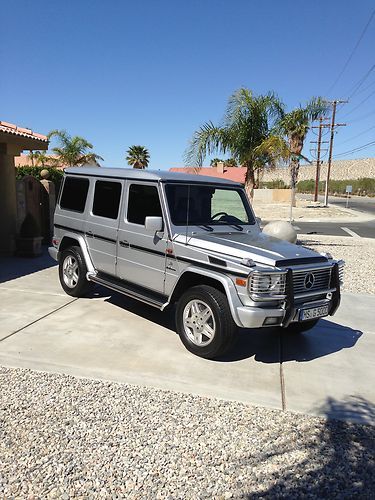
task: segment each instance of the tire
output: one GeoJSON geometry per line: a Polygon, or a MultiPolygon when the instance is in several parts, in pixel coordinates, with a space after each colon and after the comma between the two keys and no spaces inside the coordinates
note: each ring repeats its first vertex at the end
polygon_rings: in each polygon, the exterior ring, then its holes
{"type": "Polygon", "coordinates": [[[295,323],[290,324],[286,329],[287,333],[288,332],[297,334],[305,332],[311,329],[318,323],[319,319],[320,318],[317,319],[295,323]]]}
{"type": "Polygon", "coordinates": [[[233,346],[237,331],[237,327],[233,321],[228,302],[224,293],[210,286],[204,285],[199,285],[191,288],[182,295],[177,304],[176,311],[176,329],[182,342],[188,350],[194,354],[207,359],[214,359],[226,353],[233,346]]]}
{"type": "Polygon", "coordinates": [[[92,287],[93,283],[89,282],[86,278],[87,269],[81,249],[77,246],[72,246],[62,251],[59,261],[59,277],[61,286],[68,295],[75,297],[82,297],[86,295],[92,287]]]}

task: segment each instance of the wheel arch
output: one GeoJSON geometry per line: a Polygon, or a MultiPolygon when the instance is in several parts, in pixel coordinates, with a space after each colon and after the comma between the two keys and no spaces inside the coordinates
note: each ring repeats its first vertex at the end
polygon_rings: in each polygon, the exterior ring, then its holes
{"type": "Polygon", "coordinates": [[[207,285],[217,289],[226,295],[233,319],[238,326],[242,326],[237,314],[237,307],[242,306],[234,284],[232,280],[229,276],[214,272],[205,270],[201,268],[196,268],[193,267],[185,269],[176,283],[173,289],[168,302],[162,309],[167,305],[177,302],[184,292],[193,286],[202,285],[207,285]]]}
{"type": "Polygon", "coordinates": [[[60,242],[59,247],[59,260],[63,251],[72,246],[78,246],[81,250],[84,258],[88,273],[94,273],[95,271],[86,243],[83,236],[73,233],[68,233],[63,236],[60,242]]]}

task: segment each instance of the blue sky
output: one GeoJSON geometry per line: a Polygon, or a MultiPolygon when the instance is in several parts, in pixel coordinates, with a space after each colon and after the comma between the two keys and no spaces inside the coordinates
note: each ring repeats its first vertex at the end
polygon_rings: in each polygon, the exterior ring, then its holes
{"type": "MultiPolygon", "coordinates": [[[[373,20],[342,77],[331,91],[326,93],[341,71],[374,8],[373,1],[311,0],[273,0],[266,2],[246,0],[65,0],[48,0],[7,2],[3,1],[0,54],[0,119],[44,133],[56,128],[65,129],[73,135],[82,135],[93,143],[96,152],[105,158],[104,166],[125,167],[125,150],[132,144],[144,144],[151,153],[151,167],[165,169],[183,164],[183,153],[194,130],[207,120],[220,121],[229,95],[243,85],[261,94],[273,89],[290,109],[317,94],[330,98],[346,98],[353,87],[375,63],[375,18],[373,20]]],[[[347,127],[341,127],[335,139],[335,155],[375,140],[375,104],[375,68],[350,102],[339,109],[338,120],[348,122],[347,127]]],[[[375,156],[375,144],[367,149],[340,158],[375,156]]],[[[309,144],[307,139],[305,152],[309,157],[309,144]]]]}

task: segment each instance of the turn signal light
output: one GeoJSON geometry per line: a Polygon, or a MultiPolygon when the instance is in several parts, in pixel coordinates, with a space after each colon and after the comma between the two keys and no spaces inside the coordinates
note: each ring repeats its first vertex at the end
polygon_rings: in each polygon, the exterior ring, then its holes
{"type": "Polygon", "coordinates": [[[242,286],[246,287],[247,283],[247,280],[245,279],[240,278],[236,278],[236,285],[241,286],[242,286]]]}

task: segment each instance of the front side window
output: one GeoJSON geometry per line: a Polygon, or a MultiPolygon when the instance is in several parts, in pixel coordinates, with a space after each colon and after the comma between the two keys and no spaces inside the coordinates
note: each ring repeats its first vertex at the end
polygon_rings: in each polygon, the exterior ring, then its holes
{"type": "Polygon", "coordinates": [[[117,182],[107,181],[96,181],[95,186],[94,198],[92,211],[94,215],[95,215],[112,219],[117,219],[118,215],[119,208],[121,196],[121,183],[117,182]]]}
{"type": "Polygon", "coordinates": [[[241,189],[226,188],[209,185],[202,185],[168,184],[166,187],[167,198],[172,222],[176,225],[208,225],[233,224],[242,225],[255,223],[254,218],[247,201],[246,197],[241,189]]]}
{"type": "Polygon", "coordinates": [[[82,178],[66,177],[65,180],[61,197],[60,202],[60,208],[68,210],[83,213],[85,208],[86,201],[89,187],[89,180],[82,178]]]}
{"type": "Polygon", "coordinates": [[[128,206],[127,217],[127,221],[135,224],[144,225],[146,216],[162,216],[162,212],[159,197],[158,191],[156,186],[136,184],[131,184],[129,188],[128,206]]]}

